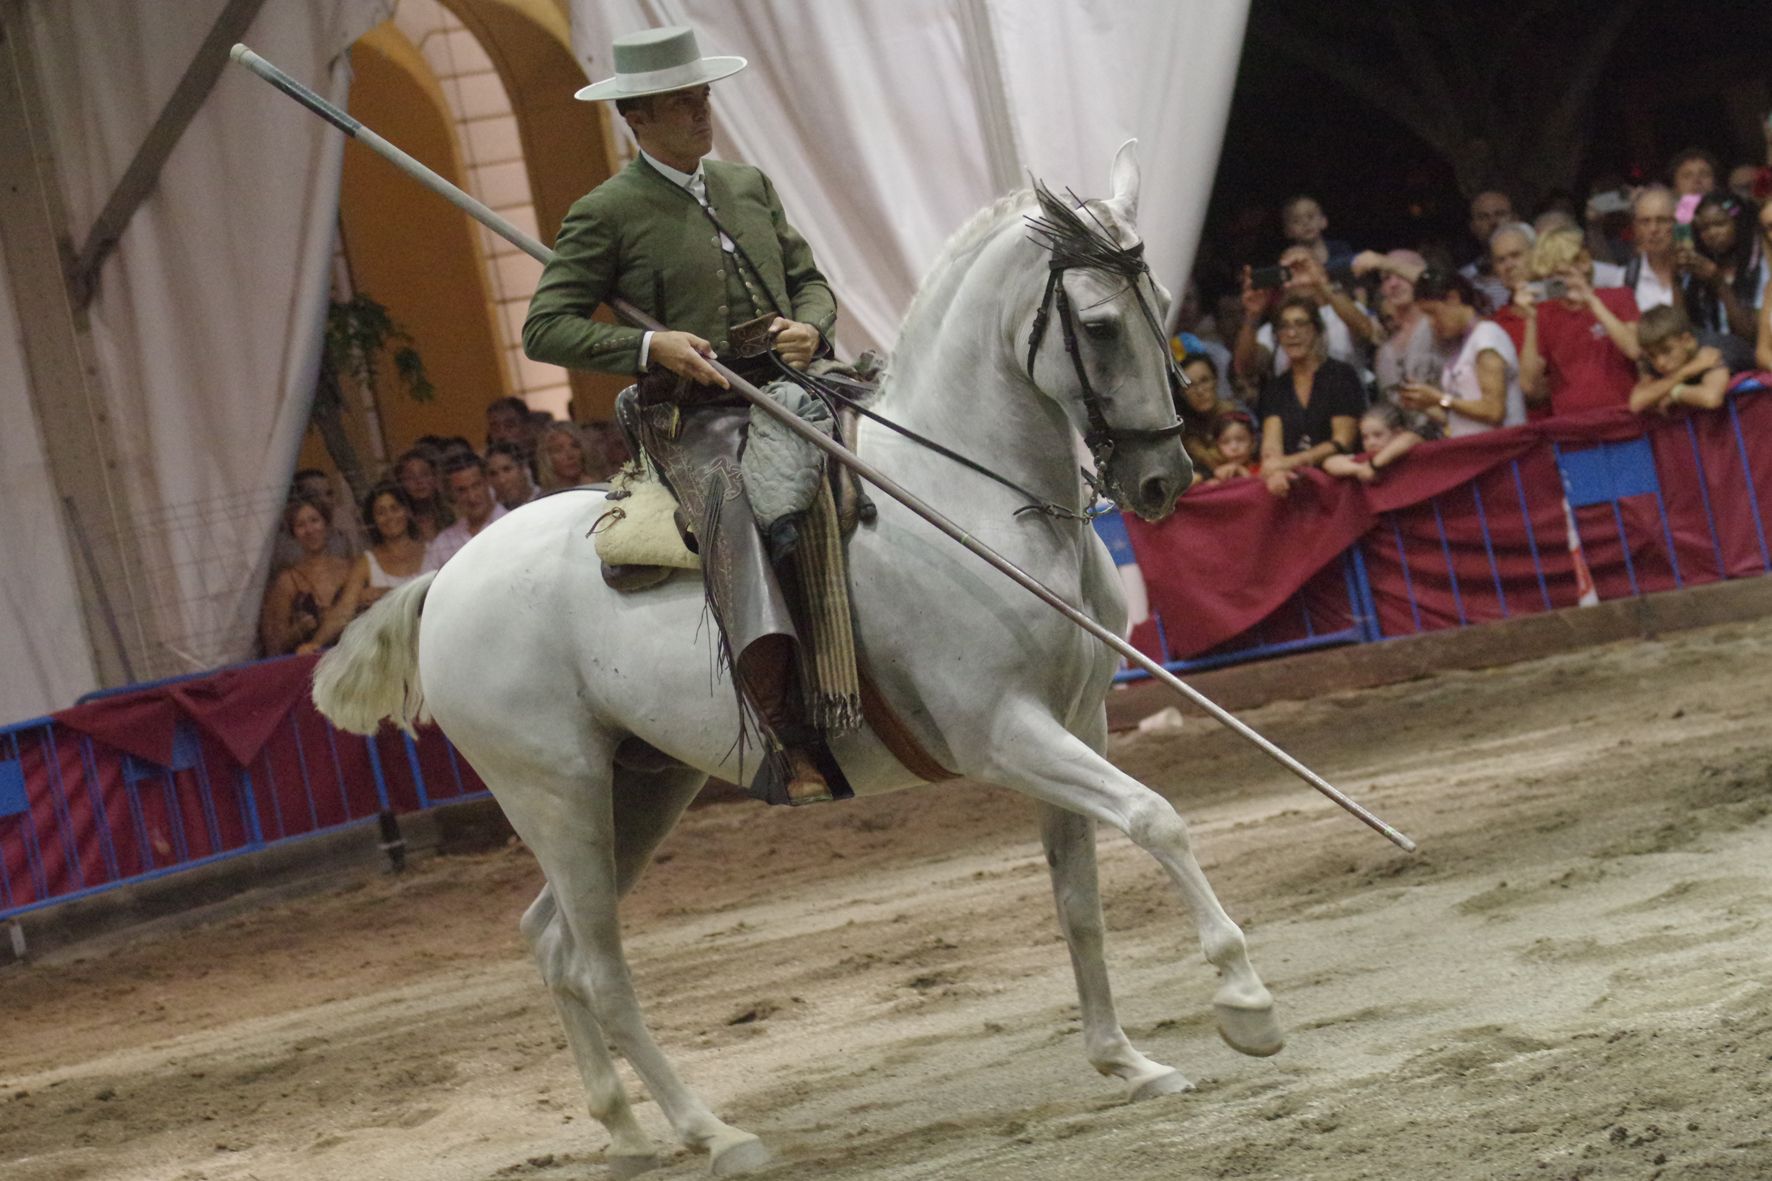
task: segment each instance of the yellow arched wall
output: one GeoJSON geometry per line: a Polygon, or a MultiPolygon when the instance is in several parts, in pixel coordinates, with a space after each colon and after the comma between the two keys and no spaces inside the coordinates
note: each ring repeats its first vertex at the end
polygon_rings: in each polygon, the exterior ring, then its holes
{"type": "MultiPolygon", "coordinates": [[[[411,336],[437,392],[432,402],[416,403],[388,372],[379,381],[377,408],[391,457],[423,434],[461,435],[478,443],[484,438],[484,407],[508,392],[477,236],[479,228],[470,218],[356,142],[347,141],[341,189],[341,216],[345,249],[355,289],[380,301],[411,336]]],[[[390,22],[371,30],[353,48],[351,114],[456,185],[463,182],[452,114],[421,52],[390,22]]]]}
{"type": "MultiPolygon", "coordinates": [[[[511,100],[518,126],[541,240],[550,245],[571,203],[610,176],[614,157],[609,136],[607,104],[578,102],[572,94],[587,81],[571,50],[568,21],[558,5],[550,0],[441,0],[474,35],[491,58],[511,100]]],[[[611,418],[614,397],[632,378],[573,372],[574,414],[580,420],[611,418]]]]}

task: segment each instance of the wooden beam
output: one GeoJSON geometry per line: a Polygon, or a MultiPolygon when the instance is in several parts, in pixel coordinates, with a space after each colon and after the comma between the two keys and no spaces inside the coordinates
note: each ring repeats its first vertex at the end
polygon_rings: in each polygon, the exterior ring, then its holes
{"type": "Polygon", "coordinates": [[[99,269],[116,246],[131,218],[156,185],[162,167],[209,94],[227,63],[232,44],[243,39],[265,0],[229,0],[130,163],[70,265],[68,283],[76,308],[88,308],[95,294],[99,269]]]}
{"type": "MultiPolygon", "coordinates": [[[[87,632],[101,685],[128,684],[132,662],[107,625],[107,601],[126,621],[124,643],[134,642],[138,658],[147,646],[133,585],[143,566],[135,537],[120,525],[131,517],[119,466],[118,451],[84,314],[71,304],[64,267],[66,216],[46,131],[43,108],[22,11],[17,0],[0,0],[0,244],[20,326],[31,403],[39,426],[58,503],[65,497],[89,528],[100,527],[90,567],[74,562],[87,632]]],[[[57,521],[68,537],[68,520],[57,521]]]]}

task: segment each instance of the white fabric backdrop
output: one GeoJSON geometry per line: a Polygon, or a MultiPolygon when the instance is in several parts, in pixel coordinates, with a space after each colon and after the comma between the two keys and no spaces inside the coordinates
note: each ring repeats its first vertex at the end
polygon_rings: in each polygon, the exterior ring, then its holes
{"type": "MultiPolygon", "coordinates": [[[[311,403],[329,276],[344,137],[245,71],[230,65],[183,136],[104,267],[91,313],[92,335],[133,519],[86,523],[100,544],[128,529],[143,543],[145,568],[130,587],[111,589],[142,677],[207,668],[249,656],[269,547],[311,403]]],[[[82,239],[208,32],[226,0],[25,0],[59,176],[75,235],[82,239]]],[[[388,13],[386,0],[314,0],[266,3],[244,40],[341,106],[348,86],[347,46],[388,13]]],[[[58,687],[45,683],[37,709],[68,704],[58,687]]],[[[9,529],[22,509],[10,500],[0,507],[9,529]]]]}
{"type": "Polygon", "coordinates": [[[70,547],[58,523],[61,516],[39,429],[30,401],[19,326],[9,285],[0,279],[0,423],[8,424],[0,433],[0,534],[9,540],[0,563],[0,689],[0,726],[42,714],[96,687],[96,673],[84,625],[70,547]]]}
{"type": "Polygon", "coordinates": [[[669,24],[691,24],[704,54],[737,54],[750,59],[750,69],[714,86],[716,154],[762,166],[781,191],[790,217],[812,242],[843,307],[837,334],[844,353],[890,345],[921,275],[949,234],[975,211],[1032,172],[1057,190],[1104,196],[1113,153],[1126,138],[1138,137],[1144,174],[1140,223],[1154,271],[1175,292],[1192,262],[1216,166],[1242,42],[1248,0],[900,0],[890,5],[850,0],[570,0],[575,49],[593,81],[612,75],[609,45],[618,34],[669,24]]]}

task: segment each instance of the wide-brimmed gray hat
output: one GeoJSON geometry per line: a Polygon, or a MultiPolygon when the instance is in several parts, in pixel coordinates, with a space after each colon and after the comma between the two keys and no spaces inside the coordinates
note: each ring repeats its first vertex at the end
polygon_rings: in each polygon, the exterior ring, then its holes
{"type": "Polygon", "coordinates": [[[613,44],[614,77],[579,88],[574,97],[584,101],[631,99],[699,86],[733,75],[747,66],[746,58],[734,56],[701,57],[692,28],[676,26],[643,31],[616,39],[613,44]]]}

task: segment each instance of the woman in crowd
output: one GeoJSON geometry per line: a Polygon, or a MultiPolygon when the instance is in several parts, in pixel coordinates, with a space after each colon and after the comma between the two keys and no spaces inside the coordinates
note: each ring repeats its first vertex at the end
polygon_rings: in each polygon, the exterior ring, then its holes
{"type": "Polygon", "coordinates": [[[1693,328],[1699,332],[1730,333],[1750,342],[1754,339],[1755,319],[1768,278],[1767,261],[1752,209],[1729,193],[1709,193],[1698,202],[1692,218],[1693,243],[1679,246],[1675,259],[1683,274],[1682,287],[1686,314],[1693,328]]]}
{"type": "Polygon", "coordinates": [[[1526,422],[1526,405],[1519,377],[1519,359],[1511,337],[1501,324],[1482,318],[1481,298],[1465,275],[1434,269],[1425,272],[1416,284],[1416,298],[1448,357],[1438,383],[1411,381],[1399,388],[1398,398],[1404,407],[1430,415],[1441,424],[1447,437],[1457,437],[1526,422]]]}
{"type": "Polygon", "coordinates": [[[1355,368],[1326,356],[1322,315],[1315,298],[1296,292],[1281,300],[1275,319],[1277,341],[1288,362],[1287,369],[1264,382],[1257,410],[1261,425],[1261,473],[1271,494],[1283,497],[1304,468],[1319,466],[1329,455],[1351,453],[1355,447],[1358,420],[1367,402],[1355,368]]]}
{"type": "Polygon", "coordinates": [[[589,472],[589,450],[582,433],[575,423],[556,421],[545,427],[538,440],[536,456],[541,488],[544,493],[591,483],[589,472]]]}
{"type": "Polygon", "coordinates": [[[510,441],[499,441],[488,445],[485,459],[488,479],[499,502],[507,510],[514,509],[536,498],[541,493],[532,478],[520,444],[510,441]]]}
{"type": "Polygon", "coordinates": [[[1238,408],[1219,397],[1217,370],[1210,356],[1203,353],[1189,353],[1180,362],[1181,372],[1190,384],[1179,393],[1177,410],[1184,422],[1182,437],[1184,447],[1194,467],[1196,483],[1209,477],[1225,462],[1215,445],[1214,432],[1219,417],[1238,408]]]}
{"type": "Polygon", "coordinates": [[[426,447],[415,446],[396,459],[393,475],[408,497],[408,507],[418,528],[420,539],[427,542],[455,519],[442,493],[439,462],[436,452],[426,447]]]}
{"type": "Polygon", "coordinates": [[[279,572],[270,583],[261,609],[260,636],[265,656],[287,655],[318,632],[325,611],[341,596],[352,569],[352,561],[329,552],[330,522],[322,506],[311,498],[299,497],[286,504],[282,520],[284,530],[293,538],[301,554],[294,564],[279,572]]]}
{"type": "Polygon", "coordinates": [[[295,649],[300,653],[314,652],[333,643],[348,623],[387,592],[413,579],[422,571],[426,547],[420,536],[409,498],[398,484],[386,481],[375,486],[365,499],[363,510],[371,543],[357,560],[337,598],[325,612],[315,633],[295,649]]]}

